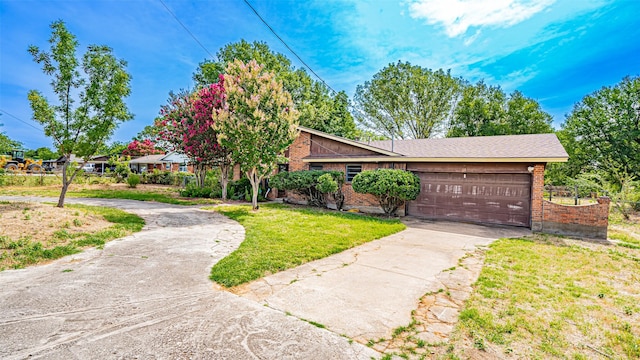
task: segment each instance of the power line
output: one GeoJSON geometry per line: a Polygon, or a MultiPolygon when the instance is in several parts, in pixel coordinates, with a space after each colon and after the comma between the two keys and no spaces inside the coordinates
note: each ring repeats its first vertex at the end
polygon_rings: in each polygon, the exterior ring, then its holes
{"type": "Polygon", "coordinates": [[[43,129],[37,127],[21,119],[16,116],[9,113],[2,109],[0,109],[0,113],[1,112],[31,127],[40,131],[43,131],[43,129]]]}
{"type": "Polygon", "coordinates": [[[257,11],[249,2],[248,0],[243,0],[247,5],[266,26],[298,60],[329,89],[334,93],[338,93],[334,89],[325,82],[315,71],[300,58],[297,53],[293,50],[289,46],[274,30],[262,17],[257,11]]]}
{"type": "Polygon", "coordinates": [[[159,0],[159,1],[164,7],[174,18],[184,29],[199,45],[203,49],[209,54],[211,58],[215,60],[216,58],[195,36],[179,19],[170,9],[165,3],[163,0],[159,0]]]}

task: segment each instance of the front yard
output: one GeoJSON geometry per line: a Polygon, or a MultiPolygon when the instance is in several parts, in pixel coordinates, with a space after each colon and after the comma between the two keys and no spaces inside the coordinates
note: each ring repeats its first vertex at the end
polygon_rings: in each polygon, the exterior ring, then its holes
{"type": "Polygon", "coordinates": [[[246,238],[237,250],[214,265],[211,272],[211,279],[224,286],[231,287],[277,272],[337,253],[353,247],[403,230],[407,227],[398,220],[390,220],[356,214],[308,208],[300,208],[277,204],[263,204],[257,212],[251,211],[251,206],[218,206],[215,210],[239,222],[245,228],[246,238]]]}
{"type": "Polygon", "coordinates": [[[104,245],[106,242],[141,230],[144,225],[144,220],[137,216],[117,209],[80,205],[68,205],[63,209],[57,208],[50,204],[14,202],[0,202],[0,222],[3,226],[0,230],[0,270],[12,268],[22,268],[29,265],[47,262],[68,255],[75,254],[88,247],[104,245]]]}
{"type": "Polygon", "coordinates": [[[596,245],[547,236],[536,236],[528,239],[502,239],[492,244],[486,254],[485,263],[472,295],[461,314],[451,353],[464,358],[482,353],[492,354],[498,357],[531,358],[563,357],[577,359],[596,358],[601,356],[619,358],[640,358],[640,251],[616,246],[596,245]]]}

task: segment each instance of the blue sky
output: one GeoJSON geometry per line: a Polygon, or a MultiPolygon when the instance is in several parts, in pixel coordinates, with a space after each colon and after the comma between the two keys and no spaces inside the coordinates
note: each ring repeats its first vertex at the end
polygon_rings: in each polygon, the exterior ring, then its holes
{"type": "MultiPolygon", "coordinates": [[[[527,96],[537,99],[545,110],[554,116],[554,126],[559,127],[576,102],[599,88],[617,83],[625,76],[640,76],[640,0],[504,0],[272,1],[249,0],[254,7],[299,56],[335,90],[344,90],[352,97],[357,85],[365,82],[387,64],[401,60],[432,69],[451,69],[451,73],[473,82],[483,79],[489,84],[502,86],[506,91],[520,90],[527,96]]],[[[195,42],[158,0],[66,0],[0,0],[0,89],[1,131],[30,148],[53,145],[34,121],[25,95],[31,89],[38,89],[54,101],[48,79],[26,51],[31,44],[47,48],[51,22],[61,18],[80,41],[79,54],[90,44],[103,44],[112,47],[116,56],[127,61],[132,80],[132,95],[126,100],[135,119],[120,126],[111,140],[127,142],[145,126],[151,124],[170,91],[193,87],[191,77],[199,62],[210,56],[195,42]]],[[[297,67],[301,66],[241,0],[191,1],[163,0],[212,55],[226,44],[244,39],[266,41],[272,49],[285,54],[297,67]]]]}

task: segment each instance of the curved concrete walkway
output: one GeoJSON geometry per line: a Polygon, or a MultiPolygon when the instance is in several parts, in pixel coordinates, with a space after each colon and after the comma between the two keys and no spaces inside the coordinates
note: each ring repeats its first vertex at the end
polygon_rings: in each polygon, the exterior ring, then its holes
{"type": "Polygon", "coordinates": [[[447,222],[435,222],[408,217],[401,220],[408,226],[406,230],[288,270],[270,275],[233,289],[238,294],[294,316],[322,324],[334,332],[346,335],[364,344],[371,340],[391,337],[394,328],[408,325],[412,320],[412,312],[420,307],[420,298],[427,293],[446,292],[448,299],[437,301],[425,310],[433,314],[425,314],[423,324],[432,318],[432,325],[426,326],[423,340],[430,342],[446,341],[458,318],[459,308],[468,298],[472,290],[471,285],[476,281],[482,267],[482,257],[466,258],[480,247],[484,247],[500,237],[516,237],[530,234],[529,229],[490,227],[477,225],[447,222]]]}
{"type": "MultiPolygon", "coordinates": [[[[137,214],[145,219],[146,225],[142,232],[107,243],[103,250],[93,249],[40,266],[0,272],[0,359],[42,358],[53,359],[183,359],[366,359],[379,356],[377,352],[356,343],[351,344],[343,337],[257,303],[214,288],[208,277],[211,266],[239,246],[244,237],[244,230],[240,225],[216,213],[195,208],[157,203],[110,199],[70,199],[66,202],[115,207],[137,214]]],[[[4,197],[0,200],[31,201],[56,201],[51,198],[4,197]]]]}

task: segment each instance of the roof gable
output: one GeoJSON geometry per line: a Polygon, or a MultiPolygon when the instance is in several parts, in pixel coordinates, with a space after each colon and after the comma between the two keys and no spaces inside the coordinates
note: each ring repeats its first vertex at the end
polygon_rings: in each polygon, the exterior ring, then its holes
{"type": "Polygon", "coordinates": [[[336,142],[354,147],[372,152],[375,154],[385,156],[402,156],[402,155],[391,151],[386,149],[382,149],[371,145],[337,136],[320,131],[312,129],[302,126],[298,126],[298,130],[336,142]]]}

